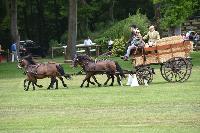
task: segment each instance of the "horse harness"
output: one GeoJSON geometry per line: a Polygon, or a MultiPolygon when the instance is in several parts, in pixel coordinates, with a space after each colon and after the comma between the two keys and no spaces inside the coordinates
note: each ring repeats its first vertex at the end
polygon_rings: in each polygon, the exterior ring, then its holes
{"type": "Polygon", "coordinates": [[[39,64],[35,65],[29,65],[29,68],[28,66],[25,73],[30,73],[34,75],[37,75],[37,68],[42,64],[39,64]]]}

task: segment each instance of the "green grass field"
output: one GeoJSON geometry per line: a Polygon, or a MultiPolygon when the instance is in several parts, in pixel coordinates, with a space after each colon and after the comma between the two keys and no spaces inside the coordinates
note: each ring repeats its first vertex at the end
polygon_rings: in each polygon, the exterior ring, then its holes
{"type": "MultiPolygon", "coordinates": [[[[37,88],[33,92],[31,87],[27,92],[23,90],[23,80],[25,77],[20,70],[17,69],[15,63],[4,63],[0,64],[0,132],[20,132],[37,132],[56,133],[54,132],[89,133],[103,132],[112,133],[132,133],[136,132],[141,133],[200,133],[200,53],[194,52],[192,55],[194,64],[191,76],[187,82],[181,83],[168,83],[162,78],[157,67],[153,82],[150,86],[141,86],[132,88],[128,86],[119,87],[115,81],[115,87],[100,87],[92,86],[89,88],[79,88],[80,85],[84,76],[74,76],[72,81],[65,80],[69,87],[68,89],[63,88],[60,81],[58,90],[46,90],[50,81],[47,79],[40,80],[37,82],[45,87],[43,88],[37,88]]],[[[124,69],[132,68],[130,62],[124,62],[116,58],[124,69]]],[[[66,71],[73,73],[80,69],[72,69],[64,63],[63,65],[66,71]]],[[[105,80],[105,76],[100,75],[96,77],[102,84],[105,80]]],[[[126,80],[122,81],[125,85],[126,80]]],[[[63,61],[59,59],[58,61],[63,61]]]]}

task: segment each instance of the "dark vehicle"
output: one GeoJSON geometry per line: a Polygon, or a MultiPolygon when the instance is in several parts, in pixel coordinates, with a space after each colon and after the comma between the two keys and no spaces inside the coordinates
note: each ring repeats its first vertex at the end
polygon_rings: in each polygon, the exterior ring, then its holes
{"type": "Polygon", "coordinates": [[[20,49],[19,51],[21,56],[25,56],[29,54],[33,55],[31,56],[36,56],[45,57],[45,53],[43,49],[38,44],[31,40],[23,40],[25,41],[20,41],[20,49]]]}

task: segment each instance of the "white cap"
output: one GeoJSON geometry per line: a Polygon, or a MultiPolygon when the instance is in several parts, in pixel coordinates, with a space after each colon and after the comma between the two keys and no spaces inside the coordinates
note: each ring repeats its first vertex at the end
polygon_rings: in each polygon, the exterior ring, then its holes
{"type": "Polygon", "coordinates": [[[154,26],[153,25],[148,28],[150,29],[154,29],[154,26]]]}

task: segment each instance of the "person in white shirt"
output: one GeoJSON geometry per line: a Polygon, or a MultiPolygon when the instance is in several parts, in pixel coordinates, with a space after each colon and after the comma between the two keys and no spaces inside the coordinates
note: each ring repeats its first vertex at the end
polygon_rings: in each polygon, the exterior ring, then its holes
{"type": "Polygon", "coordinates": [[[88,38],[84,40],[84,44],[85,46],[89,46],[92,45],[92,42],[89,36],[88,38]]]}
{"type": "Polygon", "coordinates": [[[111,40],[111,37],[108,42],[108,48],[110,52],[112,50],[114,41],[111,40]]]}
{"type": "MultiPolygon", "coordinates": [[[[89,36],[88,35],[87,39],[84,40],[84,44],[85,46],[89,46],[93,45],[93,44],[89,36]]],[[[90,55],[90,47],[86,47],[86,52],[89,57],[90,55]]]]}

